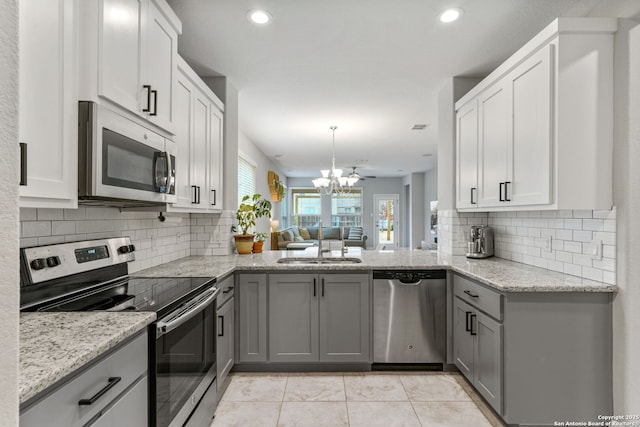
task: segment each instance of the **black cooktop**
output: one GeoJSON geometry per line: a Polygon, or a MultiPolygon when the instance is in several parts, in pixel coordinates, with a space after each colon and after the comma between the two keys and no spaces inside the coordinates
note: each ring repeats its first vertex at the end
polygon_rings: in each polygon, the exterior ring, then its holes
{"type": "Polygon", "coordinates": [[[23,288],[21,311],[56,311],[60,312],[105,310],[110,311],[155,311],[159,318],[168,313],[182,303],[210,287],[216,282],[215,278],[207,277],[185,278],[150,278],[122,277],[111,282],[100,284],[93,283],[85,284],[50,284],[46,287],[30,289],[27,294],[23,288]],[[53,299],[47,298],[51,293],[52,288],[64,289],[68,291],[66,295],[53,299]],[[82,291],[73,291],[80,288],[82,291]]]}

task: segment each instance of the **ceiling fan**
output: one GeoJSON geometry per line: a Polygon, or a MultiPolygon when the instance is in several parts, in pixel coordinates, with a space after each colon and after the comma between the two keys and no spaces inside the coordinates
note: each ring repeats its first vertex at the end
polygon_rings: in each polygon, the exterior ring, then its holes
{"type": "Polygon", "coordinates": [[[368,178],[376,178],[376,176],[363,176],[359,174],[356,170],[356,166],[351,166],[352,168],[351,174],[350,172],[348,176],[350,178],[356,178],[359,180],[365,180],[368,178]]]}

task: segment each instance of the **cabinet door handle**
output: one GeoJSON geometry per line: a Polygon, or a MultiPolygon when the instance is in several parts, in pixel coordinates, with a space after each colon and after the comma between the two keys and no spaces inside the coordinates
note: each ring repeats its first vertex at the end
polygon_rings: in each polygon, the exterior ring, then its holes
{"type": "Polygon", "coordinates": [[[316,280],[314,277],[313,282],[313,296],[316,297],[316,280]]]}
{"type": "Polygon", "coordinates": [[[219,319],[218,326],[218,332],[217,336],[219,337],[223,337],[224,335],[224,316],[218,316],[218,321],[219,319]]]}
{"type": "Polygon", "coordinates": [[[504,202],[502,201],[506,201],[505,200],[503,196],[503,188],[505,185],[504,181],[499,184],[499,201],[504,202]]]}
{"type": "Polygon", "coordinates": [[[121,381],[121,377],[110,377],[106,386],[104,387],[93,396],[88,399],[83,399],[79,400],[78,404],[83,406],[84,405],[91,405],[97,401],[101,397],[117,384],[117,383],[121,381]]]}
{"type": "Polygon", "coordinates": [[[322,284],[321,292],[321,296],[324,297],[325,295],[325,280],[323,277],[322,279],[321,286],[322,284]]]}
{"type": "Polygon", "coordinates": [[[470,335],[477,335],[477,332],[474,332],[473,327],[473,320],[478,316],[475,314],[471,314],[470,319],[470,324],[471,322],[470,329],[470,335]]]}
{"type": "Polygon", "coordinates": [[[153,112],[152,112],[148,115],[153,116],[157,116],[157,99],[158,97],[157,90],[152,90],[150,91],[154,96],[154,105],[153,112]]]}
{"type": "Polygon", "coordinates": [[[510,181],[506,181],[505,184],[505,197],[504,195],[505,201],[511,201],[511,200],[508,195],[509,193],[509,186],[511,183],[510,181]]]}
{"type": "Polygon", "coordinates": [[[466,311],[465,314],[466,314],[465,325],[465,331],[469,332],[471,331],[470,320],[471,311],[466,311]]]}
{"type": "Polygon", "coordinates": [[[27,143],[19,143],[20,151],[20,180],[19,185],[23,186],[27,186],[27,143]]]}
{"type": "Polygon", "coordinates": [[[216,191],[215,189],[210,191],[214,192],[213,193],[213,203],[210,204],[213,206],[215,206],[217,202],[216,191]]]}
{"type": "Polygon", "coordinates": [[[474,294],[470,291],[469,290],[465,290],[464,293],[469,296],[473,298],[478,298],[479,296],[478,294],[474,294]]]}
{"type": "Polygon", "coordinates": [[[472,204],[476,204],[478,203],[474,201],[474,191],[478,190],[477,189],[476,187],[472,187],[470,193],[470,203],[472,204]]]}
{"type": "Polygon", "coordinates": [[[197,204],[197,186],[193,185],[191,186],[192,190],[192,204],[197,204]]]}
{"type": "Polygon", "coordinates": [[[147,90],[147,104],[146,108],[143,108],[142,112],[150,112],[151,102],[151,86],[149,85],[143,85],[143,89],[147,90]]]}

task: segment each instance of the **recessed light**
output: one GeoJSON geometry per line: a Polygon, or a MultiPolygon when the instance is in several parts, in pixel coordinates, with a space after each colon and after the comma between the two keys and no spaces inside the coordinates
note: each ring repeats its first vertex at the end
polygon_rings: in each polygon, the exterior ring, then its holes
{"type": "Polygon", "coordinates": [[[425,157],[430,157],[433,155],[429,153],[425,153],[420,156],[425,157]]]}
{"type": "Polygon", "coordinates": [[[416,124],[410,129],[415,130],[423,130],[429,125],[427,124],[416,124]]]}
{"type": "Polygon", "coordinates": [[[449,8],[451,9],[447,9],[440,13],[439,18],[441,22],[446,23],[450,23],[455,21],[464,13],[462,9],[458,8],[449,8]]]}
{"type": "Polygon", "coordinates": [[[263,25],[270,23],[272,21],[272,17],[267,11],[261,10],[255,9],[257,10],[252,10],[248,12],[247,16],[250,21],[251,22],[256,24],[263,25]]]}

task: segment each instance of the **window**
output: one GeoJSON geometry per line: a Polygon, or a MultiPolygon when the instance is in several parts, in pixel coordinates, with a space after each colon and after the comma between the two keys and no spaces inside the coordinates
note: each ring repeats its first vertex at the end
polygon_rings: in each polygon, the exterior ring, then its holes
{"type": "Polygon", "coordinates": [[[321,200],[320,195],[316,190],[298,189],[291,190],[292,202],[292,224],[301,227],[310,227],[317,226],[320,220],[321,210],[321,200]]]}
{"type": "Polygon", "coordinates": [[[238,207],[242,202],[242,198],[246,195],[253,195],[256,191],[256,166],[240,156],[238,156],[238,207]]]}
{"type": "Polygon", "coordinates": [[[341,227],[362,226],[362,189],[352,189],[344,194],[336,193],[332,193],[331,198],[331,225],[341,227]]]}

